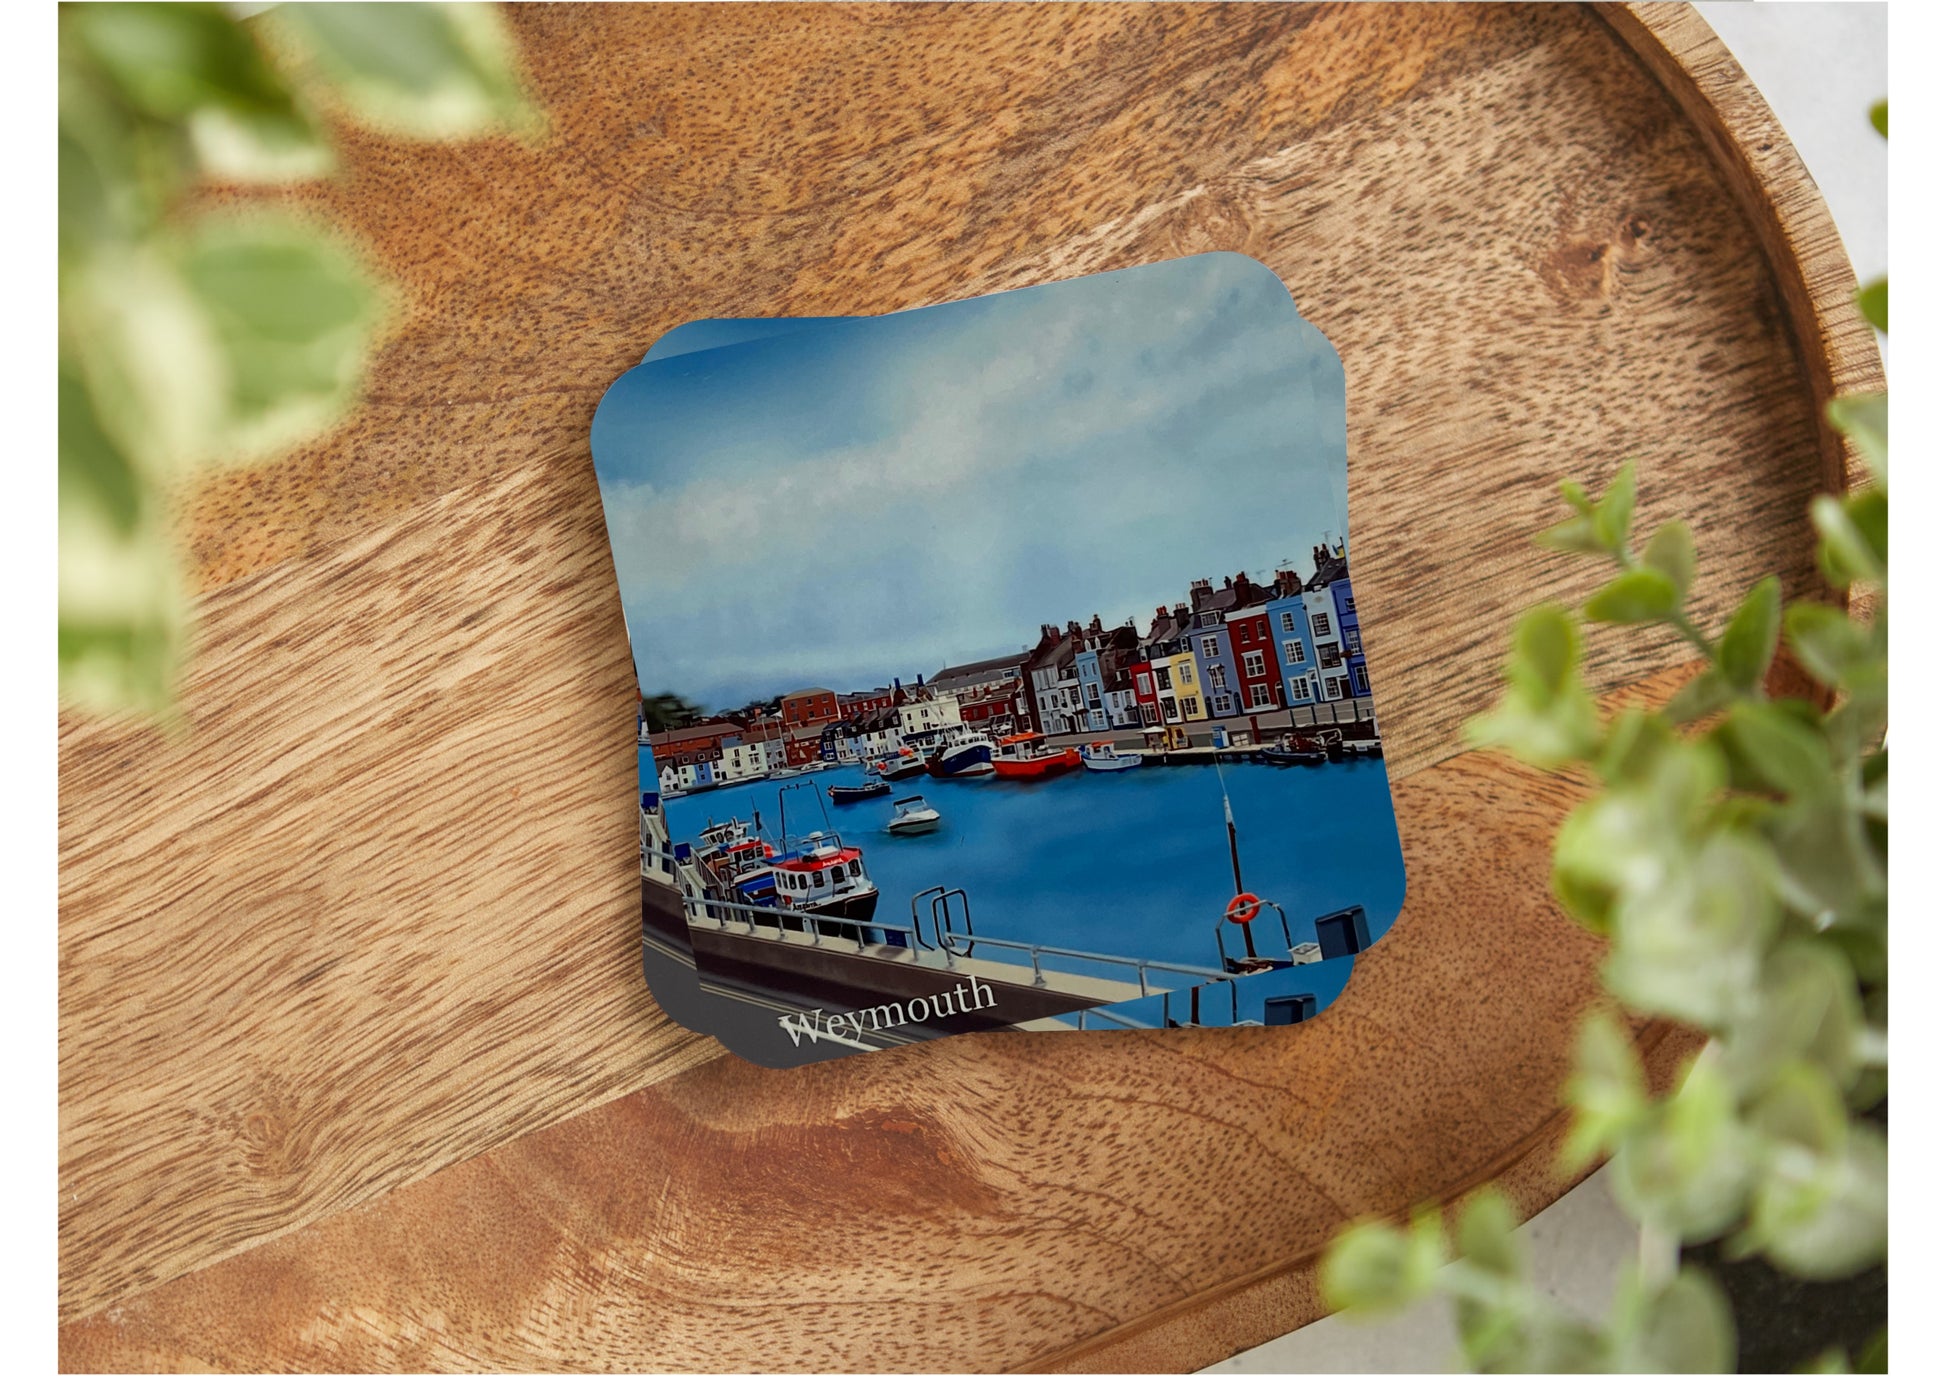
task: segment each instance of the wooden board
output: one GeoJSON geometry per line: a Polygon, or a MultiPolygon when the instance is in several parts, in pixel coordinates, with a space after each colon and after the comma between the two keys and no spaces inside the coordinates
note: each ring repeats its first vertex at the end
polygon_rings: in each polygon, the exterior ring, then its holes
{"type": "MultiPolygon", "coordinates": [[[[1877,379],[1871,335],[1844,312],[1850,270],[1808,178],[1749,86],[1686,7],[538,7],[513,16],[551,132],[542,143],[433,148],[348,136],[343,181],[299,195],[367,244],[400,285],[401,321],[345,429],[282,463],[205,480],[178,504],[202,597],[185,732],[61,720],[61,1306],[64,1367],[1193,1367],[1315,1317],[1314,1257],[1343,1220],[1502,1179],[1530,1211],[1555,1197],[1556,1093],[1576,1016],[1596,997],[1599,950],[1545,900],[1547,842],[1573,787],[1460,749],[1459,723],[1491,701],[1505,628],[1532,601],[1585,596],[1596,573],[1532,548],[1560,475],[1601,483],[1626,456],[1641,460],[1644,518],[1696,522],[1710,616],[1766,570],[1810,588],[1805,502],[1849,472],[1815,421],[1814,398],[1877,379]],[[660,1018],[635,966],[630,671],[584,440],[599,392],[669,326],[704,315],[872,313],[1216,248],[1261,257],[1338,347],[1348,371],[1352,545],[1409,872],[1408,908],[1329,1013],[1301,1031],[971,1037],[781,1074],[745,1067],[660,1018]]],[[[1667,692],[1674,654],[1621,635],[1597,639],[1594,675],[1611,692],[1667,692]]],[[[1682,1043],[1642,1029],[1665,1073],[1682,1043]]]]}

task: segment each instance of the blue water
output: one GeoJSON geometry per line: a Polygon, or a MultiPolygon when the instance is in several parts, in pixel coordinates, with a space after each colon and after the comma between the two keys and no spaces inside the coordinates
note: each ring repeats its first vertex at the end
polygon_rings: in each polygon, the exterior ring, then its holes
{"type": "MultiPolygon", "coordinates": [[[[1378,760],[1309,767],[1150,765],[1112,775],[1076,771],[1040,782],[914,779],[897,785],[887,797],[819,810],[812,789],[794,788],[785,797],[792,837],[829,825],[864,850],[867,869],[882,891],[877,918],[896,925],[909,923],[911,896],[934,885],[965,888],[976,934],[1215,968],[1219,963],[1214,930],[1235,890],[1222,810],[1226,784],[1235,816],[1244,888],[1285,908],[1294,942],[1315,940],[1315,917],[1356,903],[1364,906],[1373,942],[1388,930],[1404,902],[1405,876],[1384,765],[1378,760]],[[922,793],[944,818],[935,833],[897,837],[884,833],[894,799],[922,793]]],[[[777,840],[780,783],[752,781],[668,801],[671,836],[685,842],[710,821],[758,813],[767,838],[777,840]]],[[[1335,997],[1345,972],[1312,971],[1245,985],[1286,984],[1335,997]]],[[[862,767],[846,766],[804,776],[820,798],[828,785],[863,781],[862,767]]],[[[1274,914],[1267,911],[1254,927],[1267,954],[1283,945],[1274,914]]],[[[1231,955],[1242,953],[1235,927],[1225,932],[1231,955]]],[[[1006,950],[988,945],[980,954],[1009,960],[1006,950]]],[[[1070,961],[1065,968],[1107,974],[1070,961]]]]}

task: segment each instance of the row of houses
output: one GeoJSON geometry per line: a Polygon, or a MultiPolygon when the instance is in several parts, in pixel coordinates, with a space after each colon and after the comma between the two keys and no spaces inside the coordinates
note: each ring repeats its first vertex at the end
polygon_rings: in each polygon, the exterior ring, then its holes
{"type": "Polygon", "coordinates": [[[1322,544],[1313,547],[1310,575],[1282,568],[1264,585],[1241,573],[1224,578],[1220,589],[1204,578],[1191,583],[1186,601],[1157,606],[1146,631],[1132,619],[1106,628],[1101,619],[1042,625],[1037,642],[1015,653],[943,668],[930,679],[847,692],[813,686],[783,694],[773,706],[726,714],[648,737],[666,787],[698,788],[752,779],[810,762],[867,759],[931,740],[961,722],[994,735],[1029,729],[1053,736],[1252,719],[1275,712],[1301,724],[1371,720],[1370,684],[1344,547],[1322,544]]]}
{"type": "MultiPolygon", "coordinates": [[[[1244,572],[1225,578],[1219,590],[1207,580],[1194,581],[1182,603],[1157,606],[1146,631],[1130,621],[1105,629],[1098,615],[1085,626],[1071,620],[1064,631],[1044,624],[1039,642],[1020,658],[1021,689],[1017,725],[1056,735],[1223,721],[1280,712],[1301,723],[1368,721],[1372,716],[1369,678],[1344,548],[1325,544],[1312,547],[1313,571],[1278,570],[1269,585],[1256,584],[1244,572]]],[[[976,668],[993,672],[998,661],[986,661],[976,668]]],[[[934,679],[935,685],[957,671],[951,668],[934,679]]]]}

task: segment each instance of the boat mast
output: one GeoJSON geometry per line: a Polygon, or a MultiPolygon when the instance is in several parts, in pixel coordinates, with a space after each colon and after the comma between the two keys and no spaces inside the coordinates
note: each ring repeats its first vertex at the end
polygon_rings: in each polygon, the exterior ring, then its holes
{"type": "MultiPolygon", "coordinates": [[[[1236,827],[1231,802],[1223,776],[1221,760],[1213,756],[1223,796],[1223,805],[1235,892],[1239,896],[1244,893],[1241,871],[1236,827]]],[[[1247,957],[1257,957],[1250,922],[1245,922],[1241,924],[1247,957]]]]}

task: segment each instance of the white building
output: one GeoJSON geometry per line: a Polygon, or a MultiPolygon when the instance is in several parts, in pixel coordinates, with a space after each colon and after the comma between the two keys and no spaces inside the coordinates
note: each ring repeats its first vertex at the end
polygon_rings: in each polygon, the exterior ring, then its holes
{"type": "Polygon", "coordinates": [[[1332,702],[1350,699],[1352,694],[1348,670],[1345,665],[1342,635],[1334,597],[1330,586],[1313,591],[1305,591],[1302,598],[1317,661],[1312,667],[1323,701],[1332,702]]]}
{"type": "Polygon", "coordinates": [[[783,751],[775,743],[759,739],[742,740],[733,737],[724,739],[722,758],[716,765],[717,779],[724,784],[748,779],[764,777],[777,765],[782,763],[783,751]]]}
{"type": "Polygon", "coordinates": [[[944,728],[962,723],[959,699],[949,694],[935,694],[922,689],[916,690],[897,707],[899,734],[909,742],[915,737],[929,738],[944,728]]]}

